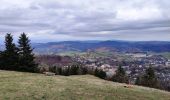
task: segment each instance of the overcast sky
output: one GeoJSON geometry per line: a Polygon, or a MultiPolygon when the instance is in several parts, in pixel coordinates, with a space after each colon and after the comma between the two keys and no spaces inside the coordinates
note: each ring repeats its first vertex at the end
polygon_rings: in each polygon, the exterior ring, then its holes
{"type": "Polygon", "coordinates": [[[170,41],[170,0],[0,0],[0,42],[4,41],[4,33],[12,33],[15,38],[21,33],[23,32],[27,33],[33,42],[48,42],[57,41],[80,40],[119,40],[142,41],[148,41],[152,40],[163,41],[170,41]]]}

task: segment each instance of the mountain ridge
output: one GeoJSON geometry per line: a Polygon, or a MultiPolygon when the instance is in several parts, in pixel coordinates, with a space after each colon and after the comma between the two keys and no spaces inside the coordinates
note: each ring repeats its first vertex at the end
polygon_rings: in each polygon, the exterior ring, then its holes
{"type": "MultiPolygon", "coordinates": [[[[34,47],[34,52],[38,54],[54,54],[62,52],[67,52],[71,51],[76,52],[80,52],[95,51],[97,49],[104,48],[109,49],[111,49],[106,51],[111,51],[113,50],[119,52],[142,52],[140,51],[149,52],[170,52],[170,41],[131,41],[115,40],[99,41],[95,40],[93,41],[66,41],[56,42],[38,43],[32,43],[33,49],[34,47]]],[[[1,44],[0,50],[3,50],[4,48],[3,44],[2,46],[1,44]]]]}
{"type": "Polygon", "coordinates": [[[138,52],[143,51],[150,52],[170,52],[170,42],[162,41],[135,41],[137,42],[129,41],[99,41],[95,42],[83,41],[65,41],[61,42],[55,42],[45,43],[41,43],[37,45],[38,44],[33,44],[34,49],[35,47],[35,52],[38,52],[43,51],[44,53],[47,52],[57,53],[63,51],[74,51],[85,52],[91,50],[89,51],[94,51],[95,49],[102,48],[104,47],[113,49],[119,52],[129,52],[134,51],[138,52]]]}

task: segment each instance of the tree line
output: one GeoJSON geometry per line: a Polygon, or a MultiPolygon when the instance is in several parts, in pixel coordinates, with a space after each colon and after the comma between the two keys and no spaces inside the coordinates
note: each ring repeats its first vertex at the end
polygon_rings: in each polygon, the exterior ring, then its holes
{"type": "MultiPolygon", "coordinates": [[[[136,79],[134,84],[137,85],[148,87],[154,88],[163,89],[163,88],[160,83],[157,76],[156,75],[154,70],[153,67],[152,68],[151,66],[147,68],[143,74],[138,76],[137,79],[136,79]]],[[[129,78],[124,69],[120,66],[119,66],[116,71],[116,72],[115,76],[114,74],[111,80],[115,82],[124,83],[128,83],[129,85],[129,78]]]]}
{"type": "Polygon", "coordinates": [[[73,64],[70,64],[66,66],[59,66],[61,65],[55,66],[53,66],[48,70],[56,74],[57,75],[69,76],[72,75],[83,75],[88,74],[88,70],[87,67],[85,67],[80,64],[76,63],[71,63],[73,64]]]}
{"type": "Polygon", "coordinates": [[[25,33],[22,33],[19,37],[18,41],[18,45],[16,45],[13,41],[13,36],[9,33],[7,33],[5,37],[5,43],[4,41],[5,47],[4,51],[0,51],[0,69],[3,70],[12,70],[17,71],[32,72],[36,72],[36,67],[37,69],[38,64],[36,64],[34,60],[35,58],[33,52],[33,48],[31,46],[30,41],[28,37],[25,33]]]}

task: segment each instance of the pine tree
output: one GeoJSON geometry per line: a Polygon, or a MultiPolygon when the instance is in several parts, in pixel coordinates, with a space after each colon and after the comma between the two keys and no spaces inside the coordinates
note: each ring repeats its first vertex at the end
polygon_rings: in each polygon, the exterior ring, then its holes
{"type": "Polygon", "coordinates": [[[81,74],[84,75],[88,73],[88,71],[87,67],[82,67],[80,68],[81,70],[81,74]]]}
{"type": "Polygon", "coordinates": [[[112,77],[112,81],[117,82],[124,83],[128,83],[129,81],[128,76],[127,76],[125,71],[124,70],[120,65],[116,71],[116,74],[112,77]]]}
{"type": "Polygon", "coordinates": [[[139,83],[139,85],[146,86],[146,87],[152,87],[152,88],[160,88],[160,85],[159,82],[155,74],[155,72],[154,69],[152,67],[149,67],[148,69],[146,69],[145,74],[141,77],[140,81],[138,82],[139,83]],[[139,82],[140,82],[140,83],[139,82]]]}
{"type": "Polygon", "coordinates": [[[96,67],[94,74],[95,76],[100,78],[105,79],[106,77],[106,72],[102,71],[104,70],[98,69],[96,67]]]}
{"type": "Polygon", "coordinates": [[[105,79],[106,77],[106,72],[105,72],[102,70],[100,70],[99,73],[99,78],[105,79]]]}
{"type": "Polygon", "coordinates": [[[78,75],[79,65],[78,64],[74,64],[70,66],[69,75],[78,75]]]}
{"type": "Polygon", "coordinates": [[[5,39],[5,51],[1,52],[1,69],[10,70],[17,70],[18,68],[18,50],[14,43],[13,42],[13,38],[11,34],[6,34],[5,39]]]}
{"type": "Polygon", "coordinates": [[[71,75],[70,74],[69,71],[70,73],[70,66],[67,67],[62,70],[62,75],[67,76],[71,75]]]}
{"type": "Polygon", "coordinates": [[[23,33],[19,38],[18,42],[19,46],[18,45],[19,51],[19,59],[20,69],[18,70],[22,71],[35,72],[37,65],[34,60],[35,58],[34,56],[32,47],[31,47],[29,38],[27,37],[25,33],[23,33]]]}
{"type": "Polygon", "coordinates": [[[123,66],[119,66],[116,72],[118,74],[120,74],[124,76],[126,75],[125,70],[121,67],[123,66]]]}
{"type": "Polygon", "coordinates": [[[94,75],[97,77],[100,75],[98,74],[99,72],[97,68],[96,68],[94,72],[94,75]]]}
{"type": "Polygon", "coordinates": [[[57,73],[58,75],[62,75],[62,68],[61,67],[57,67],[57,73]]]}
{"type": "Polygon", "coordinates": [[[136,79],[135,84],[136,85],[141,85],[141,77],[139,75],[136,79]]]}
{"type": "Polygon", "coordinates": [[[2,56],[3,52],[1,50],[0,52],[0,69],[3,69],[4,66],[2,66],[3,62],[3,54],[2,56]]]}

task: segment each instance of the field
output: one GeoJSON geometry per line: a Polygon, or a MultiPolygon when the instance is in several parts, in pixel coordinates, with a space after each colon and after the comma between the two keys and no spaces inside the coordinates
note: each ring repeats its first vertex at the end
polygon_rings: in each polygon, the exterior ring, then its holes
{"type": "Polygon", "coordinates": [[[87,56],[87,55],[91,57],[109,57],[113,55],[113,53],[110,52],[91,52],[91,53],[88,53],[88,52],[73,52],[73,51],[72,52],[61,52],[61,53],[58,53],[58,55],[61,55],[61,56],[71,56],[71,57],[76,55],[79,55],[79,56],[87,56]],[[89,54],[91,54],[89,55],[89,54]]]}
{"type": "Polygon", "coordinates": [[[167,58],[170,59],[170,52],[164,52],[159,54],[162,55],[167,58]]]}
{"type": "Polygon", "coordinates": [[[100,79],[90,75],[78,76],[71,76],[67,77],[63,76],[46,76],[42,74],[24,73],[20,72],[8,71],[1,71],[0,69],[0,100],[170,100],[170,93],[164,91],[153,89],[142,87],[137,86],[133,86],[129,88],[124,88],[125,84],[121,84],[107,81],[103,80],[100,79]]]}

